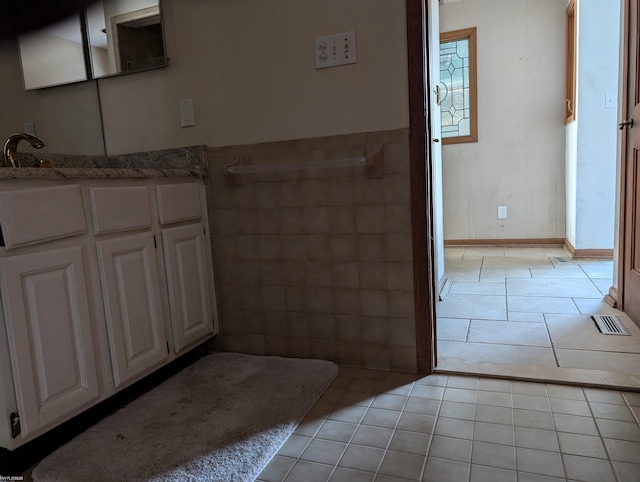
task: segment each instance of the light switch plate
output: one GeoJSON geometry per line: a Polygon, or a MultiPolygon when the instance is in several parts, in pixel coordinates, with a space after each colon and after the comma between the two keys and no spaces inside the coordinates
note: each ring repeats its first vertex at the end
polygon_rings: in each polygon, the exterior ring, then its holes
{"type": "Polygon", "coordinates": [[[617,108],[618,96],[617,91],[607,91],[605,94],[605,109],[612,109],[617,108]]]}
{"type": "Polygon", "coordinates": [[[356,63],[356,48],[355,31],[341,33],[315,38],[315,68],[319,69],[343,65],[356,63]]]}
{"type": "Polygon", "coordinates": [[[180,123],[181,127],[191,127],[195,126],[194,112],[192,99],[181,99],[180,102],[180,123]]]}

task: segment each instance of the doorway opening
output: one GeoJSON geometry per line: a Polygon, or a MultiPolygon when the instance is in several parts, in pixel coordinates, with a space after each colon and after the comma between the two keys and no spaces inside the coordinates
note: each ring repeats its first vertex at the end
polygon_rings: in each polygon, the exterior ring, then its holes
{"type": "MultiPolygon", "coordinates": [[[[480,246],[488,240],[518,238],[519,243],[542,241],[545,247],[524,248],[520,245],[513,247],[502,245],[493,248],[468,246],[443,249],[444,269],[452,283],[442,302],[438,303],[438,332],[432,334],[439,342],[434,348],[438,348],[436,370],[456,371],[550,379],[588,383],[596,371],[625,375],[625,371],[640,366],[640,349],[632,346],[621,347],[621,341],[600,335],[589,315],[600,312],[623,315],[602,302],[613,280],[613,261],[572,259],[561,246],[549,246],[560,237],[580,241],[580,232],[560,233],[532,228],[532,232],[542,234],[535,236],[489,236],[485,234],[478,237],[480,246]],[[530,359],[505,356],[498,362],[498,352],[518,351],[518,347],[530,347],[519,352],[544,352],[545,356],[533,358],[546,361],[533,366],[530,359]],[[473,343],[487,345],[485,354],[491,353],[493,358],[485,361],[473,343]],[[528,298],[536,298],[538,306],[533,311],[528,298]],[[465,303],[473,309],[465,314],[459,310],[465,303]],[[498,276],[498,269],[510,269],[514,271],[498,276]],[[583,361],[588,354],[594,355],[593,363],[583,361]],[[461,349],[456,356],[451,356],[454,345],[461,349]],[[446,327],[442,322],[445,318],[453,321],[446,327]],[[513,370],[519,367],[529,369],[518,373],[513,370]],[[487,306],[489,300],[496,301],[495,307],[487,306]],[[594,342],[592,346],[585,344],[587,338],[594,342]],[[592,337],[592,326],[598,336],[592,337]],[[463,277],[476,275],[474,280],[463,277]],[[533,294],[535,287],[542,289],[533,294]]],[[[565,224],[564,212],[573,200],[564,191],[556,194],[562,203],[547,203],[547,208],[563,210],[563,216],[555,216],[554,223],[565,224]]],[[[532,87],[545,73],[521,68],[524,80],[532,87]]],[[[476,175],[475,166],[467,170],[467,176],[481,187],[478,191],[489,191],[484,177],[476,175]]],[[[465,189],[457,189],[458,208],[461,204],[468,209],[472,200],[465,189]]],[[[517,184],[509,171],[523,164],[513,161],[501,176],[508,182],[517,184]]],[[[500,115],[512,119],[514,124],[524,124],[513,112],[500,111],[500,115]]],[[[518,34],[523,28],[513,21],[505,34],[518,34]]],[[[427,192],[432,195],[437,188],[427,176],[427,192]]],[[[480,216],[475,216],[473,230],[482,230],[480,216]]],[[[532,168],[525,166],[524,175],[530,177],[539,166],[532,168]]],[[[432,101],[431,89],[425,89],[425,96],[430,106],[432,101]]],[[[538,192],[534,192],[540,203],[549,200],[538,192]]],[[[445,184],[449,159],[445,155],[444,164],[445,184]]],[[[433,159],[427,159],[427,167],[433,174],[433,159]]],[[[437,264],[438,254],[436,245],[436,253],[428,253],[437,264]]],[[[527,117],[528,113],[515,108],[517,115],[527,117]]],[[[480,143],[483,136],[482,115],[480,121],[480,143]]],[[[575,229],[576,222],[567,224],[569,230],[575,229]]],[[[496,17],[505,16],[504,12],[492,12],[496,17]]],[[[508,69],[503,69],[502,77],[509,77],[508,69]]],[[[436,211],[428,221],[438,220],[436,211]]],[[[567,189],[581,189],[584,187],[571,185],[567,189]]],[[[511,136],[510,141],[514,143],[522,140],[511,136]]],[[[562,117],[564,107],[560,101],[559,110],[562,117]]],[[[503,55],[501,60],[508,64],[509,58],[503,55]]],[[[434,283],[442,280],[436,272],[434,283]]],[[[479,97],[483,96],[481,83],[478,92],[479,97]]],[[[526,155],[535,156],[535,152],[527,151],[526,155]]],[[[545,143],[541,142],[538,147],[545,148],[545,143]]],[[[638,328],[630,322],[631,330],[638,328]]],[[[424,37],[431,39],[428,30],[424,37]]],[[[510,208],[510,214],[519,210],[510,208]]],[[[579,216],[574,210],[570,216],[579,216]]],[[[500,73],[493,68],[494,76],[500,73]]],[[[437,225],[433,231],[437,237],[437,225]]],[[[563,161],[562,170],[567,169],[563,161]]],[[[601,100],[605,101],[604,91],[601,100]]],[[[610,233],[613,238],[613,226],[610,233]]]]}
{"type": "Polygon", "coordinates": [[[164,64],[164,47],[161,20],[158,6],[154,6],[113,16],[111,20],[111,27],[115,59],[118,72],[126,72],[156,67],[164,64]]]}

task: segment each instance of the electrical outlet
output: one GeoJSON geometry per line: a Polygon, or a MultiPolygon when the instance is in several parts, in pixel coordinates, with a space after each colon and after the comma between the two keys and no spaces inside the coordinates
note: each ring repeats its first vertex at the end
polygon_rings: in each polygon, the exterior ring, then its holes
{"type": "Polygon", "coordinates": [[[35,122],[33,121],[27,121],[25,122],[24,123],[24,132],[31,135],[35,136],[36,135],[35,128],[35,122]]]}
{"type": "Polygon", "coordinates": [[[507,217],[507,206],[498,206],[498,219],[506,219],[507,217]]]}
{"type": "Polygon", "coordinates": [[[315,37],[315,65],[316,69],[320,69],[342,65],[356,63],[356,52],[355,31],[351,31],[337,34],[319,37],[315,37]]]}
{"type": "Polygon", "coordinates": [[[181,127],[190,127],[195,126],[194,112],[192,99],[184,99],[180,101],[180,123],[181,127]]]}

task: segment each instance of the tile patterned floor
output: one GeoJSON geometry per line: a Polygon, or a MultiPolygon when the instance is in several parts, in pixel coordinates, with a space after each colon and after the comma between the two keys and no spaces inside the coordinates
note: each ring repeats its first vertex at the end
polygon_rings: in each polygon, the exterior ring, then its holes
{"type": "Polygon", "coordinates": [[[438,368],[449,371],[518,375],[518,366],[525,367],[522,376],[558,381],[605,383],[610,380],[614,386],[640,388],[640,329],[623,313],[610,307],[603,299],[612,283],[613,262],[597,260],[571,260],[562,248],[488,248],[446,248],[445,253],[445,268],[447,277],[451,282],[449,291],[437,305],[438,368]],[[591,318],[591,314],[616,314],[633,336],[607,336],[600,333],[591,318]],[[506,364],[512,365],[508,372],[500,369],[506,364]]]}
{"type": "Polygon", "coordinates": [[[555,381],[548,383],[448,374],[437,374],[424,377],[403,374],[342,368],[339,376],[257,479],[264,482],[285,481],[509,481],[533,482],[552,481],[640,481],[640,393],[578,386],[604,384],[640,388],[640,330],[627,316],[602,302],[612,282],[612,263],[603,261],[570,261],[561,249],[451,248],[446,250],[446,273],[452,282],[449,292],[438,306],[438,368],[455,372],[474,372],[555,381]],[[601,335],[590,318],[591,314],[617,314],[633,336],[613,337],[601,335]],[[574,385],[556,384],[564,380],[574,385]]]}
{"type": "Polygon", "coordinates": [[[258,480],[267,482],[362,481],[509,481],[534,482],[567,480],[604,482],[609,481],[640,481],[640,393],[457,375],[432,375],[424,377],[393,373],[342,368],[338,377],[260,475],[258,480]]]}

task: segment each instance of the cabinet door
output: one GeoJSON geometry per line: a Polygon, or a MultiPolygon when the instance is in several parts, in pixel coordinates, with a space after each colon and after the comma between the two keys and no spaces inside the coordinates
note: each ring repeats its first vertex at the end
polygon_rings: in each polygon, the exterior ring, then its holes
{"type": "Polygon", "coordinates": [[[13,375],[23,437],[49,425],[82,407],[98,397],[99,393],[88,303],[84,266],[81,246],[0,259],[2,296],[13,375]]]}
{"type": "Polygon", "coordinates": [[[213,295],[212,264],[206,242],[203,224],[192,224],[163,230],[163,235],[170,306],[175,346],[176,353],[188,345],[199,340],[212,333],[214,328],[212,308],[213,302],[213,295]]]}
{"type": "Polygon", "coordinates": [[[97,244],[100,273],[115,386],[120,386],[160,363],[168,357],[168,353],[163,322],[158,272],[155,256],[154,239],[152,233],[144,233],[100,242],[97,244]]]}

